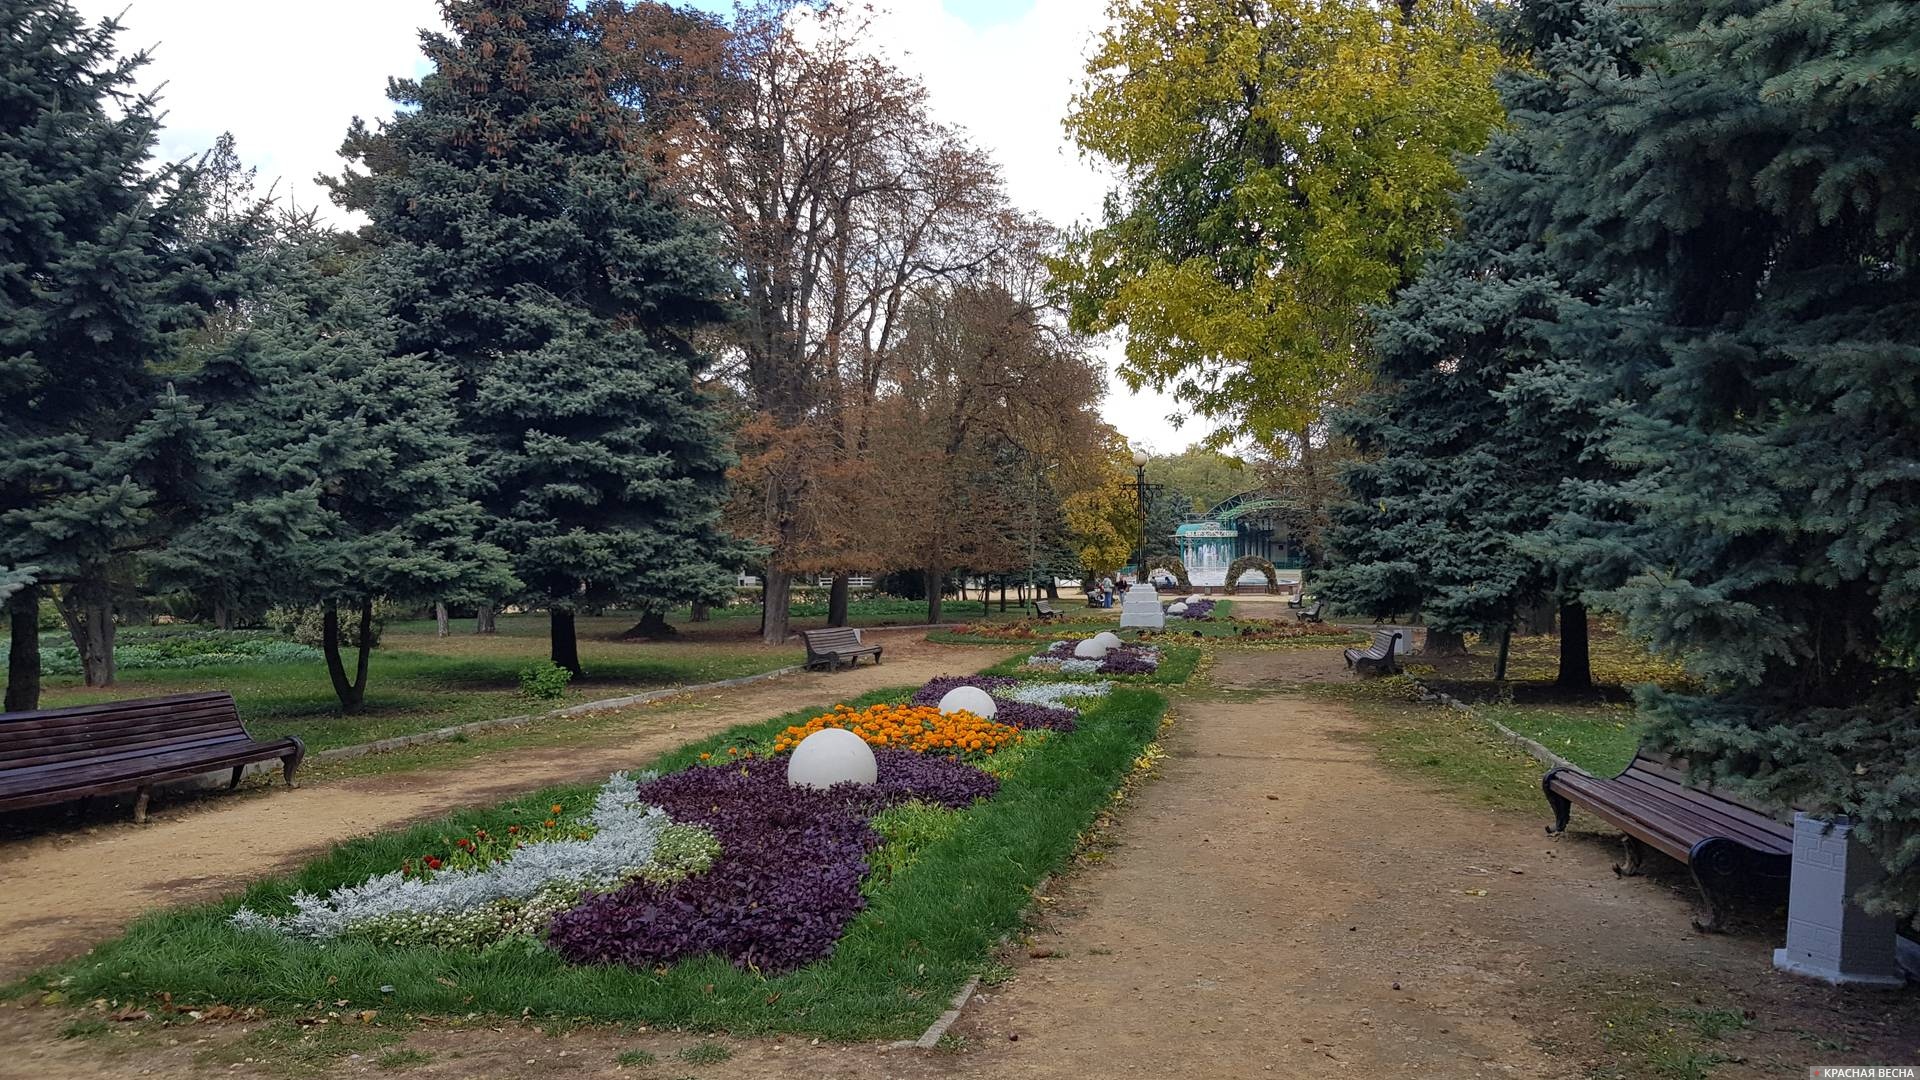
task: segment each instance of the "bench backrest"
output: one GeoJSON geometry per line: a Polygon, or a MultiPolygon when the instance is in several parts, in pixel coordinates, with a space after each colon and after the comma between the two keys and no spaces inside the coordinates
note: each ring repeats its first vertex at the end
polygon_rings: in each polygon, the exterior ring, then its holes
{"type": "Polygon", "coordinates": [[[838,649],[861,647],[862,643],[859,630],[855,628],[845,627],[801,631],[802,635],[808,649],[815,652],[826,652],[838,649]]]}
{"type": "Polygon", "coordinates": [[[18,776],[55,771],[89,763],[142,757],[170,750],[251,741],[240,720],[232,695],[224,692],[202,692],[27,712],[0,714],[0,776],[18,776]]]}
{"type": "Polygon", "coordinates": [[[1369,651],[1379,652],[1385,657],[1391,658],[1395,654],[1397,639],[1402,635],[1397,631],[1375,630],[1372,634],[1373,641],[1369,651]]]}
{"type": "Polygon", "coordinates": [[[1048,601],[1044,600],[1035,600],[1035,610],[1042,614],[1051,614],[1054,610],[1048,601]]]}
{"type": "Polygon", "coordinates": [[[1638,774],[1648,782],[1669,790],[1680,789],[1723,804],[1722,811],[1736,817],[1750,817],[1781,825],[1780,814],[1715,786],[1689,782],[1687,760],[1642,748],[1624,772],[1638,774]]]}

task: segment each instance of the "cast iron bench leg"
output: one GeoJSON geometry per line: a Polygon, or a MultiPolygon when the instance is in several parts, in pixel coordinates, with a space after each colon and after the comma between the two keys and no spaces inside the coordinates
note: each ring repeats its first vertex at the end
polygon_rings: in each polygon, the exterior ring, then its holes
{"type": "Polygon", "coordinates": [[[1645,844],[1632,835],[1623,835],[1622,842],[1624,856],[1622,862],[1614,865],[1613,869],[1616,874],[1623,877],[1641,876],[1643,869],[1643,862],[1645,850],[1645,844]]]}
{"type": "Polygon", "coordinates": [[[239,786],[245,769],[245,764],[234,766],[228,786],[228,790],[234,790],[239,786]]]}
{"type": "Polygon", "coordinates": [[[1555,822],[1545,830],[1550,834],[1563,833],[1570,820],[1571,802],[1567,798],[1551,790],[1549,784],[1554,774],[1551,770],[1542,780],[1543,792],[1554,814],[1555,822]]]}
{"type": "Polygon", "coordinates": [[[306,752],[304,743],[295,736],[292,740],[294,744],[292,753],[282,758],[284,783],[287,788],[291,789],[296,786],[294,778],[297,770],[302,763],[306,752]]]}
{"type": "Polygon", "coordinates": [[[137,789],[136,800],[134,810],[134,824],[145,824],[147,817],[147,811],[151,790],[151,786],[142,786],[137,789]]]}
{"type": "Polygon", "coordinates": [[[1710,838],[1695,845],[1690,854],[1689,867],[1701,892],[1705,907],[1704,917],[1694,917],[1693,924],[1696,929],[1707,934],[1724,930],[1729,902],[1726,892],[1726,883],[1737,873],[1742,860],[1738,846],[1723,838],[1710,838]]]}

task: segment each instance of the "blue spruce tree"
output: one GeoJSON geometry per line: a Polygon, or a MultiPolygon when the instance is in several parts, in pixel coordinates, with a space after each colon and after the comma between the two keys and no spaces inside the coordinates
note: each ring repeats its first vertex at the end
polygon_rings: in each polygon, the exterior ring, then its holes
{"type": "Polygon", "coordinates": [[[730,593],[733,546],[719,529],[730,452],[724,412],[697,384],[709,361],[693,345],[694,333],[723,319],[730,286],[709,231],[680,211],[648,172],[633,117],[610,92],[611,78],[590,19],[553,0],[454,0],[442,6],[452,33],[421,35],[434,74],[393,84],[389,94],[403,109],[375,131],[356,122],[342,152],[363,167],[332,180],[338,201],[370,216],[369,239],[385,250],[400,353],[417,353],[452,373],[458,429],[479,469],[489,540],[509,552],[524,602],[550,611],[552,660],[578,673],[575,611],[619,601],[654,610],[688,602],[718,602],[730,593]]]}

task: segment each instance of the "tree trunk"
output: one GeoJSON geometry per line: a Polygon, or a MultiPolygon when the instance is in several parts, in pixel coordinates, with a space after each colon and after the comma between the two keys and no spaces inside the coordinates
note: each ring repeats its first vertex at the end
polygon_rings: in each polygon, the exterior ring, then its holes
{"type": "Polygon", "coordinates": [[[496,632],[496,610],[492,603],[484,602],[477,605],[474,634],[492,634],[496,632]]]}
{"type": "Polygon", "coordinates": [[[828,627],[843,627],[848,625],[849,617],[848,611],[850,586],[849,574],[842,572],[833,574],[830,589],[827,622],[828,627]]]}
{"type": "Polygon", "coordinates": [[[701,623],[710,621],[710,605],[702,602],[696,602],[691,605],[689,621],[695,623],[701,623]]]}
{"type": "Polygon", "coordinates": [[[1593,688],[1587,611],[1583,603],[1564,603],[1560,610],[1560,640],[1559,667],[1556,685],[1560,690],[1586,692],[1593,688]]]}
{"type": "Polygon", "coordinates": [[[1050,601],[1058,601],[1059,599],[1057,582],[1050,573],[1045,580],[1045,589],[1047,597],[1050,601]]]}
{"type": "Polygon", "coordinates": [[[222,631],[228,631],[232,629],[232,616],[230,607],[222,600],[216,600],[213,605],[213,620],[216,628],[222,631]]]}
{"type": "Polygon", "coordinates": [[[447,605],[443,602],[436,602],[434,607],[437,636],[445,638],[450,635],[450,617],[447,605]]]}
{"type": "Polygon", "coordinates": [[[89,687],[109,687],[115,682],[114,642],[116,634],[110,592],[105,582],[94,577],[79,582],[59,594],[57,606],[81,657],[85,685],[89,687]]]}
{"type": "Polygon", "coordinates": [[[1422,656],[1459,656],[1466,655],[1463,634],[1456,631],[1440,631],[1428,627],[1421,652],[1422,656]]]}
{"type": "Polygon", "coordinates": [[[1494,672],[1494,678],[1496,682],[1502,682],[1506,680],[1512,633],[1511,625],[1502,627],[1499,647],[1494,672]]]}
{"type": "Polygon", "coordinates": [[[1524,636],[1535,636],[1555,633],[1555,624],[1556,606],[1549,601],[1528,606],[1521,614],[1520,623],[1520,633],[1524,636]]]}
{"type": "Polygon", "coordinates": [[[11,638],[4,708],[6,712],[30,711],[39,707],[41,672],[38,617],[40,590],[37,585],[28,585],[16,592],[8,601],[11,638]]]}
{"type": "Polygon", "coordinates": [[[322,646],[330,678],[344,714],[356,714],[363,708],[371,634],[372,600],[368,598],[361,602],[358,654],[355,678],[350,680],[346,672],[342,652],[338,603],[332,599],[322,604],[322,646]]]}
{"type": "Polygon", "coordinates": [[[930,567],[925,570],[925,574],[928,603],[928,624],[939,624],[942,620],[942,609],[944,597],[944,573],[943,569],[930,567]]]}
{"type": "Polygon", "coordinates": [[[1007,601],[1007,581],[1003,578],[1000,584],[999,594],[999,611],[1004,613],[1008,610],[1007,601]]]}
{"type": "Polygon", "coordinates": [[[790,633],[791,585],[791,573],[784,569],[779,569],[769,566],[765,574],[766,592],[763,608],[764,614],[762,637],[764,642],[776,645],[783,644],[790,633]]]}
{"type": "Polygon", "coordinates": [[[574,610],[569,606],[556,605],[550,608],[550,657],[554,664],[567,670],[577,677],[582,674],[578,653],[574,610]]]}
{"type": "Polygon", "coordinates": [[[637,623],[622,634],[622,638],[660,638],[672,636],[677,633],[673,627],[666,622],[663,612],[656,609],[646,609],[637,623]]]}

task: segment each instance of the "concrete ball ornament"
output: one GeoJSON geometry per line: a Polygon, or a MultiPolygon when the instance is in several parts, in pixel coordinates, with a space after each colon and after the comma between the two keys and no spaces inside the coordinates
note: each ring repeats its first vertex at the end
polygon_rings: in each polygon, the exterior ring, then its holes
{"type": "Polygon", "coordinates": [[[1124,644],[1117,634],[1106,630],[1095,635],[1092,640],[1101,644],[1104,650],[1109,651],[1124,644]]]}
{"type": "Polygon", "coordinates": [[[787,773],[790,786],[824,789],[839,783],[873,784],[876,780],[877,766],[872,750],[860,736],[841,728],[825,728],[804,738],[790,756],[787,773]]]}
{"type": "Polygon", "coordinates": [[[948,691],[939,701],[937,707],[942,713],[966,712],[983,719],[991,719],[997,714],[997,705],[989,694],[981,688],[972,686],[961,686],[948,691]]]}
{"type": "Polygon", "coordinates": [[[1076,658],[1087,659],[1099,659],[1104,657],[1108,651],[1108,647],[1096,637],[1083,640],[1076,644],[1073,651],[1076,658]]]}
{"type": "Polygon", "coordinates": [[[1169,614],[1183,614],[1187,612],[1188,606],[1185,601],[1172,603],[1167,610],[1169,614]]]}

